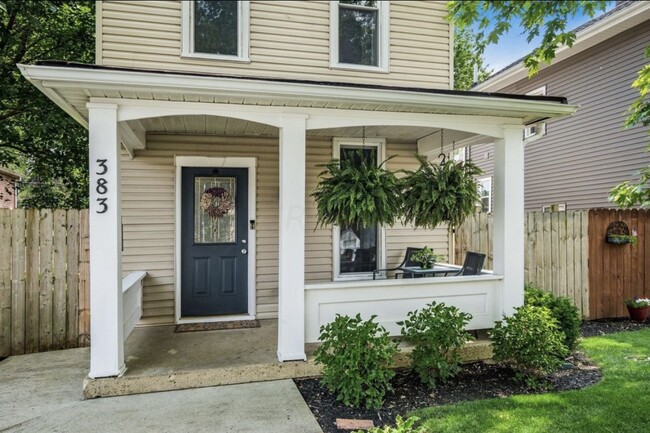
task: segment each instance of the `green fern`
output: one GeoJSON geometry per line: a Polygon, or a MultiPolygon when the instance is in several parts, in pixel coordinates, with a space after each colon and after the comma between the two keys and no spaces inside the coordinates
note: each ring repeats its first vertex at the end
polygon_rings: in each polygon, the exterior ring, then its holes
{"type": "Polygon", "coordinates": [[[483,172],[471,161],[463,162],[457,162],[450,160],[441,165],[429,162],[424,157],[415,155],[421,165],[415,172],[407,171],[407,176],[403,180],[404,195],[403,200],[403,218],[405,223],[409,223],[417,227],[432,229],[444,222],[448,223],[450,227],[457,227],[470,215],[475,211],[476,204],[481,200],[475,178],[483,172]]]}
{"type": "Polygon", "coordinates": [[[358,158],[341,161],[337,159],[333,159],[326,164],[318,166],[326,168],[319,175],[321,180],[312,195],[315,199],[317,206],[318,227],[333,224],[343,227],[367,227],[379,225],[393,226],[400,216],[402,204],[401,185],[399,180],[394,173],[383,168],[384,164],[394,157],[388,158],[378,166],[359,152],[358,158]]]}

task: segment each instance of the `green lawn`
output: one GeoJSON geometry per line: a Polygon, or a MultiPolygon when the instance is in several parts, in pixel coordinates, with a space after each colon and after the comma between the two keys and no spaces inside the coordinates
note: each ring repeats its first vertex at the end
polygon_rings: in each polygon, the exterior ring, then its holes
{"type": "Polygon", "coordinates": [[[430,432],[506,432],[510,433],[547,432],[595,433],[606,432],[618,433],[625,432],[650,432],[650,329],[584,339],[580,347],[603,369],[604,379],[596,385],[582,390],[540,395],[517,396],[501,399],[483,400],[424,409],[416,412],[430,432]]]}

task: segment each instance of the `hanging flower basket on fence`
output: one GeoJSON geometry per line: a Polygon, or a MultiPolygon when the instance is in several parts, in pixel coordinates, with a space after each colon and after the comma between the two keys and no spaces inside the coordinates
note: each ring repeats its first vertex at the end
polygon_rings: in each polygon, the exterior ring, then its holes
{"type": "Polygon", "coordinates": [[[606,236],[606,242],[612,244],[622,245],[623,244],[629,244],[636,245],[637,237],[635,233],[630,234],[627,224],[622,221],[616,221],[609,224],[607,229],[606,236]]]}

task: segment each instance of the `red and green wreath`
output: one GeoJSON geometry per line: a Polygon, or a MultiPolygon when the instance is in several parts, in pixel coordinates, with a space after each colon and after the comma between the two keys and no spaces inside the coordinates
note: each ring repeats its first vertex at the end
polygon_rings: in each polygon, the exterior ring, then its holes
{"type": "Polygon", "coordinates": [[[201,196],[200,205],[203,211],[212,218],[221,218],[230,212],[233,205],[233,200],[230,194],[226,189],[219,187],[213,187],[205,190],[201,196]]]}

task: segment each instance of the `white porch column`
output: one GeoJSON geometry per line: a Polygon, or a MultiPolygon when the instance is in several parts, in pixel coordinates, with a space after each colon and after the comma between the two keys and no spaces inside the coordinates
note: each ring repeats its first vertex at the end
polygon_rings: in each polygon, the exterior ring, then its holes
{"type": "Polygon", "coordinates": [[[279,295],[278,328],[278,359],[283,362],[293,360],[307,360],[304,349],[305,341],[305,297],[304,293],[305,221],[306,115],[289,115],[283,117],[283,123],[279,131],[279,295]]]}
{"type": "Polygon", "coordinates": [[[503,285],[502,314],[512,314],[514,308],[523,305],[524,267],[524,233],[525,229],[524,194],[524,155],[523,134],[521,126],[504,126],[504,138],[495,140],[494,199],[493,267],[495,272],[504,276],[503,285]]]}
{"type": "Polygon", "coordinates": [[[91,347],[90,378],[117,376],[122,374],[125,369],[123,347],[122,307],[121,222],[120,183],[120,151],[117,116],[117,105],[109,104],[88,103],[89,119],[89,146],[90,192],[89,214],[90,228],[90,300],[91,326],[91,347]]]}

